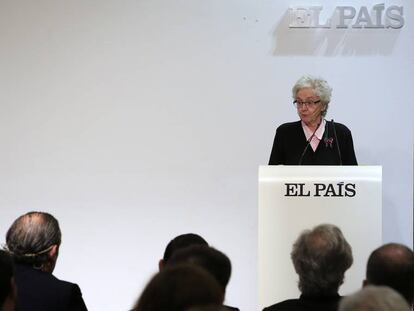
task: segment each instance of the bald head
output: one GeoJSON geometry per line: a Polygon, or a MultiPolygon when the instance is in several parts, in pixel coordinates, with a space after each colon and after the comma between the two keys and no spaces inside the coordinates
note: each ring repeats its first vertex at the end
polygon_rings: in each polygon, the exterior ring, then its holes
{"type": "Polygon", "coordinates": [[[61,242],[61,233],[58,221],[50,214],[42,212],[30,212],[17,218],[13,223],[7,232],[6,237],[6,241],[7,247],[16,262],[30,264],[39,268],[50,262],[50,252],[54,247],[57,254],[57,248],[61,242]]]}
{"type": "Polygon", "coordinates": [[[366,275],[366,283],[374,285],[383,285],[391,287],[401,294],[411,305],[414,300],[414,254],[412,250],[404,245],[395,243],[390,243],[380,247],[373,252],[368,259],[366,275]]]}

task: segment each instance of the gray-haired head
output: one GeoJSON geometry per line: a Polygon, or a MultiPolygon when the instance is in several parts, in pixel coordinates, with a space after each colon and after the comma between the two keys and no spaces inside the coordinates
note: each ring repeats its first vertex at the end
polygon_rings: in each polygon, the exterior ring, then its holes
{"type": "Polygon", "coordinates": [[[43,212],[30,212],[21,216],[15,220],[7,232],[6,239],[7,248],[16,262],[30,264],[35,267],[40,268],[50,260],[49,256],[49,252],[52,247],[56,245],[59,246],[61,242],[61,233],[57,219],[50,214],[43,212]]]}
{"type": "Polygon", "coordinates": [[[342,299],[339,305],[338,311],[409,311],[410,307],[402,296],[391,288],[383,286],[367,286],[351,295],[342,299]]]}
{"type": "Polygon", "coordinates": [[[305,88],[311,88],[314,92],[315,96],[319,97],[321,103],[324,108],[322,111],[322,116],[326,115],[329,105],[331,99],[332,89],[327,82],[327,81],[321,78],[317,78],[309,75],[304,75],[296,82],[292,89],[292,96],[295,101],[298,91],[305,88]]]}
{"type": "Polygon", "coordinates": [[[303,231],[295,242],[292,249],[291,257],[295,270],[299,276],[299,288],[303,294],[312,295],[329,295],[336,294],[344,279],[344,275],[347,269],[352,265],[353,259],[351,246],[347,242],[339,228],[333,225],[327,224],[322,224],[310,230],[303,231]]]}

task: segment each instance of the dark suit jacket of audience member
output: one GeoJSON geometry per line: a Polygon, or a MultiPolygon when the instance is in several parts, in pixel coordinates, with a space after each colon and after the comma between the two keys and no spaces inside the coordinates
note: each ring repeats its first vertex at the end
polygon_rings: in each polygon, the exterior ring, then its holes
{"type": "Polygon", "coordinates": [[[79,286],[69,282],[59,280],[51,274],[37,270],[27,265],[15,264],[15,279],[17,287],[18,299],[17,303],[19,311],[87,311],[79,286]]]}
{"type": "Polygon", "coordinates": [[[262,310],[265,311],[336,311],[338,307],[339,302],[342,297],[338,295],[321,297],[306,297],[302,294],[299,299],[291,299],[280,302],[262,310]]]}

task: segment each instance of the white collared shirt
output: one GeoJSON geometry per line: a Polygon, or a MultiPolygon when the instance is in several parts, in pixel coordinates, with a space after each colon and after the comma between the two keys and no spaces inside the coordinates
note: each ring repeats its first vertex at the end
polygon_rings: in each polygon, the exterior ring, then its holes
{"type": "MultiPolygon", "coordinates": [[[[317,148],[319,143],[322,139],[325,130],[325,126],[326,122],[325,119],[322,119],[322,121],[320,125],[316,131],[310,143],[311,146],[314,152],[317,148]]],[[[305,136],[307,141],[309,140],[313,133],[313,132],[302,120],[301,124],[304,131],[305,136]]]]}

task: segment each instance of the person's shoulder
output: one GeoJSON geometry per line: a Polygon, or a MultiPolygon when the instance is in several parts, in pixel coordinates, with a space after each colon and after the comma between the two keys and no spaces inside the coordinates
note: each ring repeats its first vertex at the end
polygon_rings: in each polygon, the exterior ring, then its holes
{"type": "Polygon", "coordinates": [[[298,304],[299,299],[289,299],[272,305],[263,309],[263,311],[288,311],[288,310],[292,311],[296,310],[295,308],[298,304]]]}
{"type": "MultiPolygon", "coordinates": [[[[44,301],[47,301],[48,309],[42,309],[45,310],[62,310],[85,311],[87,309],[83,300],[81,290],[77,284],[65,281],[59,279],[51,273],[45,272],[27,265],[16,264],[16,283],[19,289],[20,297],[20,303],[27,305],[42,305],[44,301]],[[33,302],[33,297],[37,298],[33,302]]],[[[39,310],[41,309],[33,307],[33,310],[39,310]]]]}
{"type": "Polygon", "coordinates": [[[349,128],[345,125],[341,123],[335,122],[335,120],[332,124],[332,121],[329,121],[329,123],[332,127],[334,125],[336,130],[342,132],[346,133],[350,133],[351,132],[349,128]]]}
{"type": "Polygon", "coordinates": [[[301,128],[301,121],[296,121],[294,122],[290,122],[282,124],[277,128],[277,131],[289,131],[293,129],[301,128]]]}
{"type": "Polygon", "coordinates": [[[17,282],[21,282],[33,284],[43,284],[47,283],[54,282],[56,278],[51,274],[46,272],[41,271],[40,269],[36,269],[28,265],[24,264],[16,263],[15,266],[15,270],[16,278],[17,282]]]}
{"type": "Polygon", "coordinates": [[[68,281],[60,280],[56,278],[56,279],[59,283],[62,295],[66,296],[65,300],[67,301],[67,305],[69,310],[84,311],[88,310],[83,299],[82,294],[80,287],[76,284],[68,281]]]}
{"type": "Polygon", "coordinates": [[[53,277],[54,281],[57,285],[63,289],[73,293],[81,293],[80,287],[75,283],[69,282],[70,281],[61,280],[54,276],[55,275],[50,275],[53,277]]]}
{"type": "Polygon", "coordinates": [[[68,282],[70,281],[61,280],[55,277],[56,281],[63,286],[69,288],[79,288],[79,287],[76,283],[68,282]]]}

